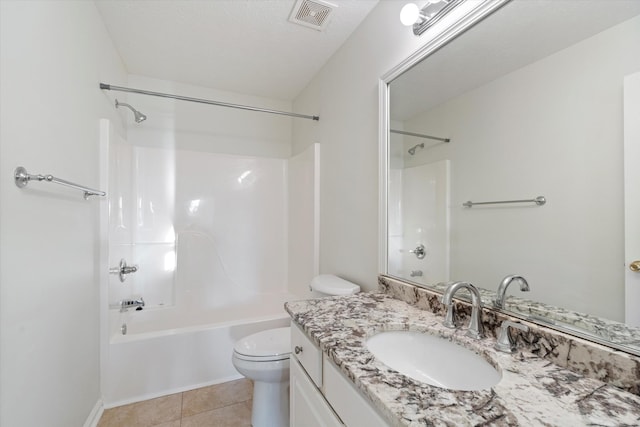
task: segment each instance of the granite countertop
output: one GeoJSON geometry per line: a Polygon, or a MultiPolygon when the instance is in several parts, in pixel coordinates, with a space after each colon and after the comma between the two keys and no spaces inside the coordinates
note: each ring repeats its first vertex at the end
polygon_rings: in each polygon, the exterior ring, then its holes
{"type": "Polygon", "coordinates": [[[361,293],[356,295],[289,302],[284,306],[292,318],[356,387],[385,417],[392,426],[445,426],[484,425],[507,426],[579,426],[583,425],[620,426],[640,425],[640,396],[622,390],[594,379],[586,378],[530,353],[520,351],[512,354],[502,353],[493,349],[494,339],[475,340],[465,336],[466,328],[448,329],[442,325],[443,318],[431,312],[419,309],[385,294],[375,293],[361,293]],[[475,391],[452,391],[413,380],[387,367],[376,359],[365,347],[367,337],[386,330],[405,330],[420,331],[447,338],[481,355],[502,373],[502,380],[491,389],[475,391]]]}
{"type": "MultiPolygon", "coordinates": [[[[510,294],[505,300],[505,311],[532,317],[534,320],[566,329],[582,336],[586,333],[591,334],[608,342],[622,346],[626,350],[630,350],[635,354],[640,354],[640,328],[615,321],[527,299],[510,294]]],[[[478,288],[485,307],[490,307],[495,297],[495,291],[478,288]]],[[[451,282],[429,283],[429,288],[442,294],[451,282]]]]}

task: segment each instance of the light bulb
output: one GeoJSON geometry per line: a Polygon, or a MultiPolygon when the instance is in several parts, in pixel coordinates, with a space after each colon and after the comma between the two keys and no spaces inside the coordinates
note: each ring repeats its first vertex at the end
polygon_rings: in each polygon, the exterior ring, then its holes
{"type": "Polygon", "coordinates": [[[418,19],[420,15],[420,10],[418,6],[414,3],[408,3],[401,9],[400,16],[401,23],[406,26],[412,26],[418,19]]]}

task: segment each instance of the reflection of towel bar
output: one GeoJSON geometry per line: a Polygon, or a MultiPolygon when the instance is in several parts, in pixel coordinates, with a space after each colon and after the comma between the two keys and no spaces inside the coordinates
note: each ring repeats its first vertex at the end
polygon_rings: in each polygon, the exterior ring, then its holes
{"type": "Polygon", "coordinates": [[[539,196],[533,199],[519,200],[500,201],[480,202],[476,202],[468,201],[462,204],[466,207],[470,208],[475,205],[501,204],[518,203],[534,203],[539,206],[545,205],[547,199],[543,196],[539,196]]]}
{"type": "Polygon", "coordinates": [[[61,179],[55,177],[51,175],[33,175],[28,173],[24,167],[17,167],[14,173],[15,185],[20,188],[24,188],[30,180],[46,181],[55,183],[80,190],[84,192],[84,197],[86,200],[90,196],[104,196],[107,194],[102,191],[96,190],[80,185],[61,179]]]}

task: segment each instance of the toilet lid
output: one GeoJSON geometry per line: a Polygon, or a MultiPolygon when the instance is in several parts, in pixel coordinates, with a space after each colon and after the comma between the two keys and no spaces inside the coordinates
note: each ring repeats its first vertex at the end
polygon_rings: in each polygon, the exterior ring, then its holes
{"type": "Polygon", "coordinates": [[[250,335],[239,340],[234,346],[234,350],[237,355],[244,356],[251,358],[266,359],[281,359],[288,356],[291,351],[291,341],[290,337],[291,331],[290,327],[285,327],[267,330],[250,335]]]}
{"type": "Polygon", "coordinates": [[[342,295],[351,295],[359,292],[361,288],[357,285],[332,274],[322,274],[313,278],[311,284],[311,289],[324,294],[333,296],[342,295]]]}

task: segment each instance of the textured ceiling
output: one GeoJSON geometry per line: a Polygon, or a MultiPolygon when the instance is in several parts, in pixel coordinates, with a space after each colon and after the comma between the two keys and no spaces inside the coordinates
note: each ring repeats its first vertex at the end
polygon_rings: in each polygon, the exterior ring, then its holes
{"type": "Polygon", "coordinates": [[[331,13],[329,26],[322,32],[294,24],[287,21],[296,0],[96,0],[97,7],[129,73],[254,95],[286,100],[294,99],[376,5],[379,0],[334,0],[330,2],[337,6],[331,13]]]}

